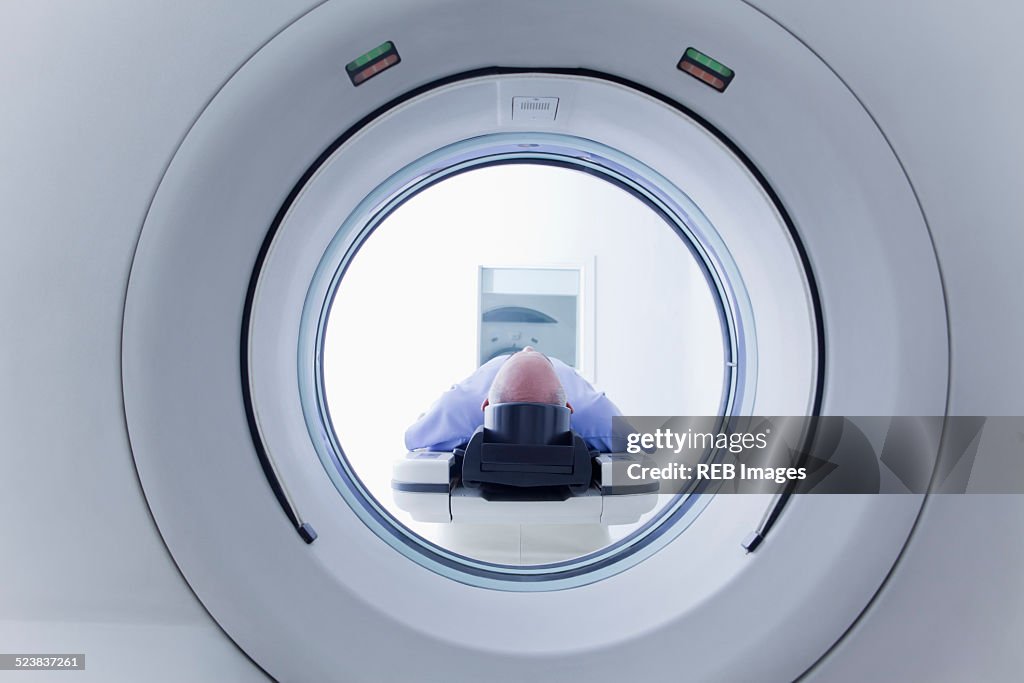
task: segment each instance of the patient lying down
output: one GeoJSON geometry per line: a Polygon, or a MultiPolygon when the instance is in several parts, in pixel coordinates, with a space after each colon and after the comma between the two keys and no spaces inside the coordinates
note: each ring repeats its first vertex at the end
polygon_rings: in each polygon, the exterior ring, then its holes
{"type": "MultiPolygon", "coordinates": [[[[625,438],[612,437],[612,417],[622,414],[602,392],[597,391],[572,368],[557,359],[551,359],[528,346],[520,352],[492,359],[445,393],[405,433],[405,443],[409,450],[423,449],[445,451],[466,445],[476,430],[484,421],[483,409],[490,405],[517,402],[541,403],[570,408],[570,427],[593,449],[608,452],[625,449],[625,438]]],[[[598,524],[443,524],[435,531],[438,542],[451,549],[486,561],[517,565],[565,561],[594,551],[610,543],[608,527],[598,524]]]]}
{"type": "Polygon", "coordinates": [[[522,351],[490,360],[465,379],[443,394],[405,433],[405,445],[410,450],[423,449],[444,451],[465,445],[478,427],[483,424],[483,409],[490,405],[515,402],[528,402],[564,406],[572,412],[570,420],[571,428],[585,440],[590,448],[607,452],[624,449],[624,439],[612,437],[612,418],[622,414],[603,392],[597,391],[571,367],[557,359],[551,359],[527,345],[522,351]]]}

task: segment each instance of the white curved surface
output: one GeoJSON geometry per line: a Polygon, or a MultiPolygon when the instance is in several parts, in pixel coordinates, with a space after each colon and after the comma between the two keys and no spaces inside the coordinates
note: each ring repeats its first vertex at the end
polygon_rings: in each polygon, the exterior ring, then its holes
{"type": "MultiPolygon", "coordinates": [[[[32,549],[31,557],[0,567],[1,634],[10,647],[40,649],[81,643],[98,655],[75,680],[257,680],[262,674],[222,638],[174,573],[134,485],[116,378],[122,300],[132,249],[148,200],[177,141],[224,77],[307,3],[247,3],[245,12],[190,2],[144,7],[134,3],[107,4],[101,17],[79,2],[5,6],[0,29],[11,58],[0,63],[0,77],[9,106],[0,110],[5,179],[0,190],[6,213],[0,257],[0,306],[8,323],[0,349],[3,382],[0,417],[4,471],[0,535],[5,547],[32,549]],[[211,648],[203,657],[156,669],[123,654],[128,632],[135,652],[157,657],[188,642],[211,648]],[[180,641],[169,636],[175,629],[139,626],[174,622],[191,635],[180,641]],[[124,98],[94,97],[108,94],[115,73],[124,98]]],[[[1017,124],[1021,92],[996,81],[1022,67],[1015,33],[1020,11],[1015,3],[991,3],[980,14],[974,8],[874,2],[845,7],[779,0],[769,8],[830,61],[874,114],[907,168],[928,215],[947,282],[953,333],[951,407],[962,414],[1021,413],[1022,368],[1008,361],[1024,343],[1019,302],[1021,233],[1010,229],[1024,212],[1024,196],[1012,187],[1024,146],[1017,124]],[[953,44],[976,44],[1006,69],[979,79],[970,64],[935,60],[953,44]],[[902,72],[890,68],[894,54],[917,79],[908,84],[902,72]],[[951,169],[973,169],[967,180],[951,169]]],[[[814,671],[819,680],[853,680],[892,675],[921,680],[1006,679],[1019,672],[1023,559],[1006,540],[1021,536],[1020,497],[1000,496],[987,505],[949,498],[929,502],[905,557],[877,601],[844,643],[814,671]]],[[[655,27],[666,60],[678,58],[676,42],[689,30],[686,3],[679,17],[655,27]]],[[[589,3],[585,9],[563,8],[588,34],[609,3],[589,3]]],[[[628,34],[654,25],[648,13],[618,16],[617,29],[628,34]]],[[[691,105],[704,113],[716,94],[680,83],[691,105]]],[[[444,4],[435,16],[448,25],[487,19],[482,8],[460,18],[444,4]]],[[[744,141],[746,151],[785,146],[766,121],[764,139],[744,141]]],[[[589,61],[571,46],[557,56],[563,64],[589,61]]],[[[580,664],[551,661],[552,671],[578,676],[580,664]]],[[[715,55],[731,22],[706,47],[715,55]]],[[[608,54],[604,67],[618,71],[618,54],[608,54]]],[[[493,9],[498,25],[513,9],[493,9]]],[[[713,119],[722,127],[731,114],[719,112],[713,119]]],[[[794,77],[795,96],[807,97],[794,77]]]]}
{"type": "MultiPolygon", "coordinates": [[[[450,155],[497,145],[487,135],[510,127],[495,125],[495,114],[508,106],[511,92],[541,92],[571,101],[553,127],[536,127],[530,140],[545,141],[544,133],[570,134],[585,148],[589,139],[609,145],[634,159],[644,159],[686,191],[698,207],[712,209],[717,231],[704,237],[708,248],[744,279],[729,283],[745,297],[735,308],[747,336],[739,357],[745,379],[734,411],[750,414],[803,414],[810,410],[815,386],[816,341],[812,311],[802,269],[784,223],[744,166],[711,134],[671,107],[619,85],[593,79],[563,76],[520,75],[476,78],[442,87],[407,102],[360,131],[331,155],[306,183],[277,230],[263,266],[255,297],[249,342],[252,396],[264,442],[288,481],[324,477],[320,462],[330,462],[320,445],[309,442],[323,429],[312,400],[299,394],[300,386],[317,386],[305,359],[316,358],[315,331],[305,317],[318,315],[344,248],[324,257],[325,250],[353,243],[362,224],[350,225],[346,218],[358,211],[374,215],[379,198],[364,209],[361,201],[385,183],[404,187],[403,175],[417,176],[423,150],[436,150],[465,139],[450,155]],[[614,112],[629,111],[637,129],[620,127],[614,112]],[[675,139],[686,155],[666,154],[662,140],[675,139]],[[730,188],[727,199],[717,192],[711,178],[730,188]],[[658,136],[636,135],[633,130],[658,131],[658,136]],[[438,121],[421,130],[420,122],[438,121]]],[[[300,507],[309,518],[334,518],[332,499],[325,508],[319,497],[295,491],[300,507]]],[[[653,320],[658,315],[657,300],[637,302],[653,320]]],[[[216,199],[192,194],[188,202],[196,208],[216,199]]],[[[329,465],[325,465],[340,490],[348,489],[329,465]]],[[[175,230],[176,239],[189,240],[188,228],[175,230]]],[[[694,221],[693,230],[712,232],[694,221]]],[[[444,163],[431,160],[427,168],[444,163]]]]}
{"type": "MultiPolygon", "coordinates": [[[[253,681],[266,678],[209,617],[177,570],[159,536],[137,480],[125,428],[119,374],[123,302],[135,244],[151,198],[176,147],[214,92],[257,47],[315,3],[292,0],[251,4],[241,22],[236,8],[191,1],[145,6],[135,2],[108,2],[102,10],[75,2],[7,4],[0,11],[0,32],[5,58],[0,61],[0,80],[7,105],[0,107],[0,201],[5,215],[0,224],[0,309],[4,319],[0,355],[0,534],[4,559],[0,566],[0,638],[5,652],[60,649],[92,652],[87,670],[72,675],[81,681],[146,679],[171,683],[215,676],[222,680],[253,681]],[[165,668],[148,664],[175,651],[196,653],[165,668]]],[[[2,672],[0,679],[44,680],[53,674],[2,672]]]]}
{"type": "MultiPolygon", "coordinates": [[[[980,78],[971,63],[951,60],[937,66],[936,55],[960,45],[974,45],[1003,73],[1020,73],[1024,66],[1018,32],[1024,13],[1018,2],[987,3],[984,13],[962,4],[867,2],[835,8],[801,0],[753,0],[755,4],[803,39],[844,78],[882,128],[901,160],[923,206],[940,261],[947,294],[951,334],[950,415],[1024,415],[1024,365],[1014,360],[1024,344],[1024,320],[1019,293],[1024,286],[1019,256],[1024,250],[1024,232],[1013,228],[1024,214],[1024,194],[1016,189],[1024,143],[1017,121],[1024,106],[1024,90],[1004,86],[998,74],[980,78]],[[911,41],[904,29],[910,15],[916,28],[911,41]],[[873,51],[864,51],[864,35],[870,35],[873,51]],[[900,63],[900,72],[886,71],[884,64],[900,63]]],[[[1024,629],[1024,547],[1016,541],[1024,528],[1024,495],[973,495],[931,497],[892,577],[853,630],[812,672],[813,681],[856,681],[877,678],[939,681],[1010,680],[1024,670],[1024,651],[1018,646],[1024,629]]]]}
{"type": "MultiPolygon", "coordinates": [[[[338,49],[339,31],[352,30],[352,15],[327,5],[268,46],[225,88],[182,147],[156,199],[138,252],[125,322],[125,389],[134,447],[150,503],[189,580],[224,626],[273,673],[285,678],[309,674],[309,651],[324,672],[342,667],[354,677],[406,677],[458,657],[462,675],[559,677],[557,662],[576,652],[608,659],[609,666],[594,676],[614,678],[638,660],[664,678],[679,653],[648,646],[663,637],[690,642],[700,677],[736,677],[758,663],[770,677],[796,677],[839,636],[873,594],[902,546],[920,498],[804,500],[794,505],[772,535],[774,551],[745,556],[736,541],[759,520],[765,502],[752,498],[717,499],[686,535],[629,572],[576,590],[530,596],[468,588],[417,568],[382,545],[336,498],[324,474],[299,470],[286,482],[302,505],[331,505],[317,521],[322,537],[307,549],[273,507],[247,439],[236,376],[240,301],[263,229],[281,197],[282,180],[334,136],[340,123],[357,120],[378,97],[370,82],[360,106],[322,86],[324,52],[338,49]],[[644,611],[620,601],[596,616],[584,608],[624,591],[646,597],[644,611]],[[741,657],[709,641],[717,619],[732,625],[741,657]],[[813,614],[822,627],[795,644],[781,627],[813,614]],[[399,642],[413,657],[381,663],[377,657],[384,642],[399,642]],[[798,570],[804,580],[789,593],[774,591],[782,578],[798,570]],[[233,505],[210,504],[225,487],[234,491],[233,505]],[[446,614],[454,606],[470,616],[454,625],[446,614]],[[264,567],[244,583],[232,580],[254,566],[264,567]],[[352,638],[352,651],[338,653],[337,638],[352,638]],[[494,674],[496,657],[516,666],[494,674]],[[816,552],[802,555],[808,537],[816,538],[816,552]],[[663,591],[658,576],[678,578],[663,591]],[[212,533],[204,539],[195,535],[200,523],[212,533]],[[234,173],[225,176],[223,160],[232,160],[234,173]],[[189,506],[181,506],[185,490],[194,492],[189,506]],[[153,367],[149,358],[164,358],[165,368],[153,367]],[[847,587],[834,597],[833,581],[847,587]],[[284,627],[272,634],[266,623],[284,627]]],[[[821,108],[836,116],[810,119],[793,102],[776,97],[731,132],[742,146],[760,141],[765,121],[784,129],[789,147],[764,149],[757,159],[780,191],[811,250],[811,263],[827,273],[825,333],[837,340],[825,394],[826,410],[866,408],[925,414],[942,411],[945,359],[941,344],[923,354],[911,344],[911,328],[930,330],[940,340],[945,328],[936,272],[923,224],[893,158],[865,116],[826,70],[759,16],[737,6],[730,18],[771,41],[780,61],[817,83],[821,108]],[[875,298],[872,289],[893,284],[916,296],[910,301],[875,298]],[[792,185],[821,189],[814,197],[792,197],[792,185]],[[869,327],[878,345],[869,352],[861,341],[869,327]],[[850,208],[837,218],[829,200],[850,208]],[[834,185],[820,183],[825,175],[842,179],[834,185]]],[[[430,59],[451,60],[450,41],[423,31],[396,40],[431,74],[430,59]]],[[[512,62],[523,46],[488,34],[488,51],[512,62]]],[[[733,98],[765,98],[765,91],[731,88],[733,98]]],[[[693,86],[667,72],[665,91],[693,86]]],[[[399,86],[418,75],[411,67],[393,75],[399,86]]],[[[700,29],[714,35],[717,24],[710,15],[700,29]]],[[[550,32],[572,17],[551,15],[550,32]]],[[[430,27],[447,28],[443,17],[432,16],[430,27]]]]}

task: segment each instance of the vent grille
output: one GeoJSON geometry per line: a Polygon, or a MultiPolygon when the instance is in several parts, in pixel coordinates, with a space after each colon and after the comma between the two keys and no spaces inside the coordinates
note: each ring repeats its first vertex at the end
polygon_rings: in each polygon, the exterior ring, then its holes
{"type": "Polygon", "coordinates": [[[552,102],[540,100],[528,100],[521,103],[520,108],[525,111],[545,111],[550,110],[553,106],[552,102]]]}
{"type": "Polygon", "coordinates": [[[555,121],[559,101],[558,97],[537,97],[515,96],[512,101],[513,107],[512,119],[519,121],[555,121]]]}

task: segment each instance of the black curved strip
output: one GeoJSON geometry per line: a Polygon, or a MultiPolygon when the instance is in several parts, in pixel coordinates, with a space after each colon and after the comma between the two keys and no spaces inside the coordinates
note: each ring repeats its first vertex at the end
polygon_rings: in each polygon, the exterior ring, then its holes
{"type": "MultiPolygon", "coordinates": [[[[759,526],[746,537],[741,543],[742,547],[749,553],[754,551],[763,541],[780,516],[786,504],[792,496],[798,484],[798,480],[788,480],[782,490],[767,510],[759,526]]],[[[813,420],[803,445],[799,450],[800,454],[793,467],[805,467],[810,457],[811,448],[805,445],[813,443],[817,432],[817,420],[813,420]]]]}
{"type": "Polygon", "coordinates": [[[298,528],[299,535],[307,544],[311,544],[318,537],[317,533],[309,523],[301,523],[298,528]]]}
{"type": "MultiPolygon", "coordinates": [[[[250,377],[248,347],[253,301],[260,274],[271,244],[287,212],[302,189],[317,170],[337,149],[369,123],[400,104],[436,88],[456,82],[484,76],[528,74],[563,75],[584,77],[615,83],[638,91],[672,107],[695,121],[714,136],[742,162],[764,190],[781,216],[792,238],[805,273],[814,311],[818,351],[818,373],[811,415],[819,415],[825,382],[825,337],[820,295],[812,265],[794,224],[780,198],[761,171],[740,148],[706,119],[682,104],[653,89],[629,79],[586,68],[539,68],[494,66],[456,73],[419,86],[402,94],[364,116],[325,149],[307,169],[289,193],[271,224],[257,255],[246,295],[240,339],[240,359],[243,400],[254,446],[262,468],[275,497],[303,540],[311,544],[308,531],[313,528],[303,521],[288,497],[259,434],[249,384],[250,377]]],[[[769,510],[757,533],[762,539],[775,523],[792,493],[785,490],[769,510]]],[[[566,578],[562,575],[556,574],[543,577],[549,579],[566,578]]],[[[575,575],[576,570],[565,573],[575,575]]]]}
{"type": "Polygon", "coordinates": [[[265,240],[259,254],[257,267],[253,272],[246,296],[242,327],[240,359],[240,367],[244,405],[251,438],[263,473],[277,501],[303,541],[309,545],[316,540],[317,534],[313,527],[301,518],[296,508],[291,502],[277,473],[271,457],[259,435],[254,406],[249,390],[250,382],[248,351],[248,340],[250,331],[251,317],[255,288],[269,242],[265,240]]]}

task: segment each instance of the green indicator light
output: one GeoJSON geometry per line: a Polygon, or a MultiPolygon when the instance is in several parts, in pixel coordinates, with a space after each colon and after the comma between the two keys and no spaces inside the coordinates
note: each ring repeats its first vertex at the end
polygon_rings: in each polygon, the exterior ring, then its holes
{"type": "Polygon", "coordinates": [[[693,48],[688,48],[684,56],[701,65],[706,67],[720,76],[727,79],[732,77],[734,72],[728,67],[693,48]]]}
{"type": "Polygon", "coordinates": [[[719,92],[724,92],[736,74],[732,69],[696,49],[691,47],[686,49],[682,57],[678,63],[677,68],[719,92]]]}
{"type": "Polygon", "coordinates": [[[353,85],[358,86],[386,70],[400,63],[401,58],[393,42],[387,41],[361,55],[346,65],[346,70],[353,85]]]}
{"type": "Polygon", "coordinates": [[[358,57],[347,65],[346,69],[351,72],[366,64],[393,49],[392,43],[389,41],[358,57]]]}

